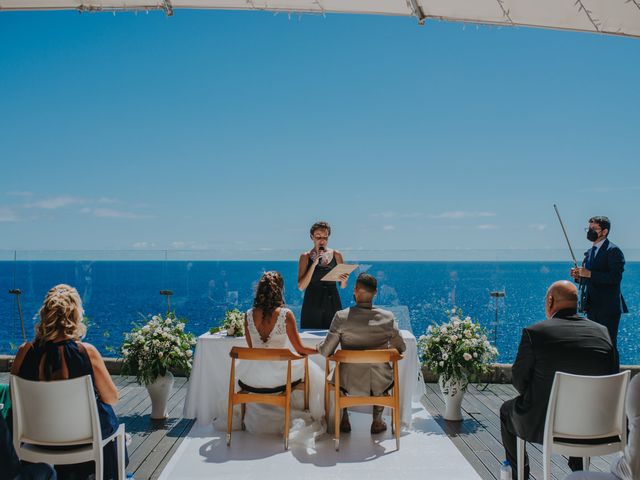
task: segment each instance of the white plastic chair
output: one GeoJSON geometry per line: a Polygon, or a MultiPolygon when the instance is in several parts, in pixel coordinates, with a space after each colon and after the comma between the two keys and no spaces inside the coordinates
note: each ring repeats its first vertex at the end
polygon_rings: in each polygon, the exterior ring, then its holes
{"type": "MultiPolygon", "coordinates": [[[[607,376],[581,376],[556,371],[548,405],[543,442],[543,462],[544,480],[551,480],[551,454],[557,454],[583,458],[583,467],[585,471],[589,469],[590,457],[606,455],[624,450],[627,440],[625,409],[625,401],[630,372],[626,371],[621,373],[607,376]],[[609,437],[618,437],[618,441],[598,444],[570,443],[562,440],[582,441],[604,439],[609,437]]],[[[517,468],[518,480],[524,479],[524,464],[525,440],[517,438],[517,468]]]]}
{"type": "Polygon", "coordinates": [[[99,419],[93,384],[89,375],[73,379],[45,382],[30,381],[11,375],[11,389],[13,408],[13,443],[18,456],[22,460],[35,463],[40,462],[58,465],[95,461],[95,480],[103,480],[103,447],[109,442],[115,439],[117,447],[118,473],[121,480],[126,479],[125,466],[125,432],[123,423],[109,438],[102,439],[99,419]],[[62,446],[69,447],[58,451],[42,447],[62,446]]]}

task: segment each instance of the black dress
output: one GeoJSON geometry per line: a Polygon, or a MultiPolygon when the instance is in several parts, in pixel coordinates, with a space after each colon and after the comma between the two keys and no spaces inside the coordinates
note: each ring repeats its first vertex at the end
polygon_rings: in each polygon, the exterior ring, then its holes
{"type": "MultiPolygon", "coordinates": [[[[22,378],[33,381],[51,381],[75,378],[91,374],[95,389],[95,380],[93,376],[93,369],[87,352],[83,345],[73,340],[68,340],[60,342],[48,342],[42,345],[31,343],[17,374],[22,378]]],[[[95,391],[102,436],[107,438],[117,430],[119,423],[112,406],[103,402],[95,391]]],[[[118,479],[117,460],[117,446],[113,440],[103,448],[104,480],[118,479]]],[[[83,464],[56,466],[59,479],[70,478],[83,478],[95,470],[92,462],[83,464]]],[[[128,464],[128,456],[125,448],[126,462],[128,464]]]]}
{"type": "MultiPolygon", "coordinates": [[[[341,302],[336,282],[327,282],[320,280],[338,264],[334,255],[331,261],[325,265],[318,264],[315,268],[310,282],[305,291],[301,314],[301,328],[306,329],[329,329],[332,320],[336,312],[342,309],[341,302]]],[[[309,256],[307,268],[310,268],[313,262],[309,256]]]]}

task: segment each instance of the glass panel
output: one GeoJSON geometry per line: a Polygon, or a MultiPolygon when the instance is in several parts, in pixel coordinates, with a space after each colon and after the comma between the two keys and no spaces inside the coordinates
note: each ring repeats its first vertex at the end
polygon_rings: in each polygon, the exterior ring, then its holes
{"type": "MultiPolygon", "coordinates": [[[[237,308],[243,311],[251,307],[256,283],[264,271],[277,270],[283,274],[285,281],[285,300],[299,321],[304,294],[297,289],[297,259],[300,252],[292,250],[224,250],[172,251],[85,251],[81,252],[25,251],[12,251],[0,251],[0,353],[11,353],[23,341],[15,296],[7,293],[11,288],[20,288],[27,338],[31,339],[42,301],[48,289],[58,283],[67,283],[76,287],[81,294],[90,324],[87,341],[95,344],[105,356],[115,356],[125,332],[130,330],[132,322],[141,321],[143,316],[167,311],[166,298],[159,295],[160,289],[172,290],[171,308],[188,320],[187,329],[198,335],[219,324],[228,308],[237,308]]],[[[522,328],[544,319],[544,295],[548,286],[555,280],[568,278],[569,263],[565,250],[510,250],[506,251],[470,250],[419,250],[385,251],[343,250],[345,261],[361,265],[351,276],[346,288],[339,290],[342,307],[353,305],[353,289],[357,274],[364,270],[377,278],[379,292],[374,304],[393,311],[401,328],[413,331],[416,336],[423,333],[428,325],[445,321],[447,309],[457,306],[488,329],[490,339],[500,350],[499,362],[510,363],[515,358],[522,328]]],[[[619,347],[622,364],[640,364],[640,353],[634,344],[640,333],[640,250],[625,250],[627,262],[622,289],[631,313],[622,317],[619,336],[619,347]]]]}

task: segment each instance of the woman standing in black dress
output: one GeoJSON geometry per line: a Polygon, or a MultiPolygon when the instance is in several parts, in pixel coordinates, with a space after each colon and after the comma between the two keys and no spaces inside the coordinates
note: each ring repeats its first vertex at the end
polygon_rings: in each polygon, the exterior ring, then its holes
{"type": "MultiPolygon", "coordinates": [[[[314,244],[313,249],[300,255],[298,274],[298,287],[301,291],[305,291],[301,314],[301,328],[329,329],[332,320],[336,312],[342,309],[341,302],[336,282],[327,282],[320,280],[337,265],[344,262],[342,254],[336,250],[326,248],[331,232],[330,224],[321,221],[313,224],[310,230],[310,237],[314,244]]],[[[341,289],[346,287],[349,275],[344,273],[341,277],[341,289]]]]}

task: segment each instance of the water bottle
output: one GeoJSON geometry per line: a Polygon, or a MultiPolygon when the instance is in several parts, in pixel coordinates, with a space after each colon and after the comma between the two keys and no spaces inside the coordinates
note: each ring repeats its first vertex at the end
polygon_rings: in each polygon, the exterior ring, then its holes
{"type": "Polygon", "coordinates": [[[511,480],[512,478],[512,472],[511,467],[508,460],[504,460],[500,468],[500,477],[499,475],[500,480],[511,480]]]}

